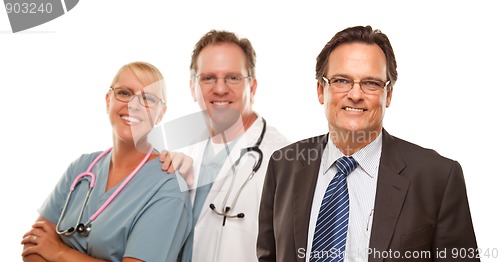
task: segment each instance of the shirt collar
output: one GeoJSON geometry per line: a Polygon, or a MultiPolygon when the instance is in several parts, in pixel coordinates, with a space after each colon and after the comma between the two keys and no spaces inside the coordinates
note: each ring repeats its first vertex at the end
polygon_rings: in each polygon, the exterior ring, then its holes
{"type": "MultiPolygon", "coordinates": [[[[382,132],[377,137],[377,138],[367,145],[353,154],[352,157],[358,162],[358,166],[362,168],[366,173],[369,177],[374,178],[378,174],[378,170],[380,159],[382,147],[382,132]]],[[[323,157],[323,163],[325,163],[323,170],[324,175],[330,168],[334,167],[334,162],[339,158],[345,156],[333,143],[328,134],[328,140],[323,157]]]]}

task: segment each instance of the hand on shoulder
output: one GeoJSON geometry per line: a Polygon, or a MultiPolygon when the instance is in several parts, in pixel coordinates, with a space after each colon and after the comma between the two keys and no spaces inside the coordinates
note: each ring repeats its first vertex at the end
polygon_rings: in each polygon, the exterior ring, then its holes
{"type": "Polygon", "coordinates": [[[185,154],[180,152],[176,152],[164,150],[159,154],[159,160],[163,163],[162,170],[166,171],[170,174],[173,174],[177,170],[185,180],[188,186],[192,186],[194,182],[193,167],[193,159],[185,154]]]}

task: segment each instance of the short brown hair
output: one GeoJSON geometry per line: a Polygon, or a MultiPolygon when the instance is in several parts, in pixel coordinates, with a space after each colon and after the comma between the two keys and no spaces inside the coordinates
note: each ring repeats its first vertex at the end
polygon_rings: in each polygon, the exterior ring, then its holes
{"type": "Polygon", "coordinates": [[[234,33],[226,31],[211,30],[207,33],[197,42],[193,51],[192,56],[190,68],[193,77],[197,70],[198,70],[197,59],[203,48],[207,46],[212,45],[223,43],[232,43],[237,45],[241,48],[245,55],[246,59],[246,63],[248,72],[250,77],[255,77],[255,73],[256,55],[255,51],[252,46],[251,42],[246,38],[240,38],[234,33]]]}
{"type": "Polygon", "coordinates": [[[322,78],[328,69],[328,58],[335,48],[342,44],[351,43],[355,42],[369,44],[376,44],[381,48],[386,57],[387,71],[387,77],[390,81],[389,88],[392,88],[396,81],[398,76],[397,71],[397,65],[393,49],[387,36],[379,30],[373,30],[371,26],[358,26],[347,28],[335,34],[331,40],[326,45],[317,57],[316,70],[316,79],[322,82],[322,78]]]}

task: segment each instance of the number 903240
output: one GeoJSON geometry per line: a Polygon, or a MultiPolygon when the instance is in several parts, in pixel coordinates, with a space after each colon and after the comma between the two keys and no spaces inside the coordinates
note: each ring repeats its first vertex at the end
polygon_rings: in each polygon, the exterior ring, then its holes
{"type": "Polygon", "coordinates": [[[48,13],[52,13],[53,8],[51,3],[45,3],[41,2],[43,3],[6,3],[5,6],[6,10],[8,14],[12,13],[19,14],[27,14],[48,13]]]}

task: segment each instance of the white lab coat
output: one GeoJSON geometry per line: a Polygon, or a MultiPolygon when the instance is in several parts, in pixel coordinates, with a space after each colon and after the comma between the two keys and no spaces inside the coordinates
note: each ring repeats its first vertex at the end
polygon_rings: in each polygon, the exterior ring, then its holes
{"type": "MultiPolygon", "coordinates": [[[[258,215],[263,184],[270,156],[274,151],[283,147],[290,142],[274,128],[268,125],[260,148],[263,153],[263,160],[260,168],[244,187],[230,214],[235,215],[239,213],[244,213],[244,218],[227,218],[223,227],[223,217],[216,214],[208,207],[212,202],[220,213],[224,199],[228,193],[233,176],[231,165],[239,158],[242,148],[254,146],[262,131],[263,125],[262,117],[259,117],[242,137],[238,139],[212,187],[203,206],[198,220],[194,228],[194,234],[192,262],[234,262],[257,261],[256,252],[256,245],[258,230],[258,215]]],[[[253,158],[246,155],[239,162],[233,186],[226,205],[231,206],[234,198],[240,188],[248,177],[255,162],[253,158]]],[[[198,181],[200,167],[207,142],[203,141],[192,146],[189,154],[193,157],[194,181],[198,181]]],[[[191,191],[191,199],[194,200],[196,190],[191,191]]]]}

